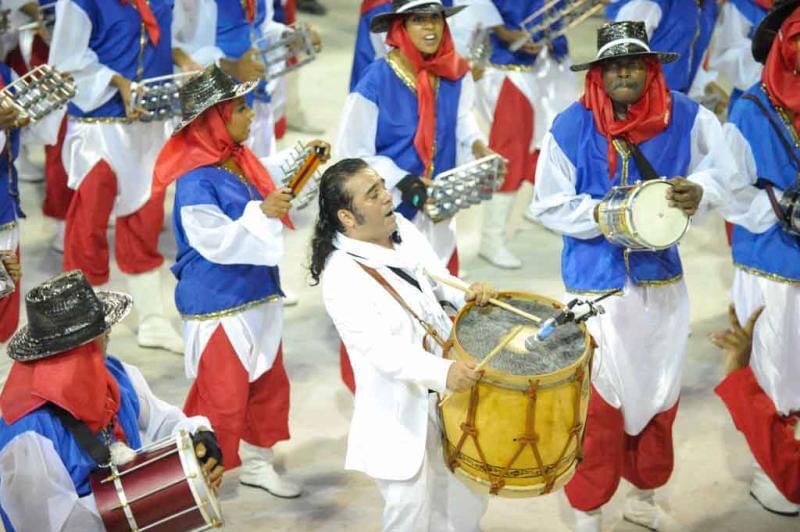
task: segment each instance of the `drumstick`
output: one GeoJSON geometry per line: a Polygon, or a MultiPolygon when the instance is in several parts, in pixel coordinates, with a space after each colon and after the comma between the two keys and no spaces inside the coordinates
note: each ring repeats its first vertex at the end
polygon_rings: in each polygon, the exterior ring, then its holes
{"type": "MultiPolygon", "coordinates": [[[[475,371],[483,370],[499,352],[515,338],[524,327],[523,325],[517,325],[503,338],[481,362],[475,367],[475,371]]],[[[440,407],[446,403],[455,393],[450,393],[441,399],[438,406],[440,407]]]]}
{"type": "MultiPolygon", "coordinates": [[[[509,304],[495,298],[491,298],[487,301],[491,304],[515,314],[519,316],[532,321],[537,324],[541,323],[542,319],[509,304]]],[[[436,281],[451,287],[465,292],[469,291],[468,285],[462,280],[457,278],[461,284],[455,282],[450,279],[442,277],[431,272],[426,269],[427,275],[436,281]]]]}

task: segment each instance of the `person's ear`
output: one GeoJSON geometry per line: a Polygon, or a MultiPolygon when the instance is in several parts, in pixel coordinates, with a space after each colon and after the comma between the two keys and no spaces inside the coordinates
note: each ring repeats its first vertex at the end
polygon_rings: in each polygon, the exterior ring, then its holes
{"type": "Polygon", "coordinates": [[[352,212],[346,209],[339,209],[337,212],[337,217],[339,221],[345,230],[351,229],[356,226],[356,221],[354,216],[352,212]]]}

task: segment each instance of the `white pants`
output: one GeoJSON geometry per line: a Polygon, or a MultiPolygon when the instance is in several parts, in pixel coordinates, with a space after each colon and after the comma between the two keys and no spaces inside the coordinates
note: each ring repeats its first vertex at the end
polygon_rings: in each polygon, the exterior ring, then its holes
{"type": "Polygon", "coordinates": [[[470,490],[446,468],[442,452],[441,433],[435,422],[429,418],[425,457],[419,472],[409,480],[404,481],[374,480],[385,502],[382,521],[384,532],[476,532],[480,530],[479,523],[488,506],[488,496],[470,490]]]}

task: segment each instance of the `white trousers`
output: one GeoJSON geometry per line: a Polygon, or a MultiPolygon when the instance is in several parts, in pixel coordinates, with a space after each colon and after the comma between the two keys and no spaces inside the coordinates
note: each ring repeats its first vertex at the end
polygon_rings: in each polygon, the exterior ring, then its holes
{"type": "Polygon", "coordinates": [[[411,479],[404,481],[394,481],[374,479],[385,501],[382,522],[384,532],[476,532],[480,530],[479,523],[488,506],[488,497],[471,490],[451,473],[445,466],[442,450],[441,433],[435,422],[429,418],[426,452],[420,471],[411,479]]]}

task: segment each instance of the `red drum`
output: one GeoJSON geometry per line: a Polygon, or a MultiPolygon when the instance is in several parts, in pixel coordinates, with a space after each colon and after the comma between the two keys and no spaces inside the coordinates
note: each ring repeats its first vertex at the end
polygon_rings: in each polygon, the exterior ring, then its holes
{"type": "Polygon", "coordinates": [[[195,454],[191,437],[185,430],[176,435],[138,450],[135,459],[122,466],[105,468],[92,475],[91,484],[97,507],[107,531],[111,532],[144,531],[179,532],[220,528],[223,523],[221,509],[215,495],[206,480],[195,454]]]}

